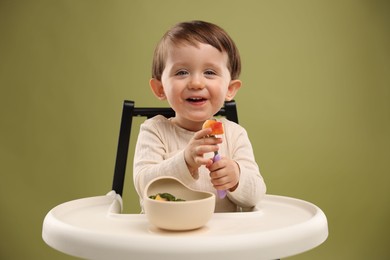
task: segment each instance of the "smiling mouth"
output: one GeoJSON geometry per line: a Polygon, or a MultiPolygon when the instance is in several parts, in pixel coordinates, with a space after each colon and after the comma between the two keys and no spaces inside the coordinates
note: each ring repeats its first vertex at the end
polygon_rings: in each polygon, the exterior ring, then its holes
{"type": "Polygon", "coordinates": [[[190,98],[186,99],[187,101],[193,103],[197,103],[206,101],[206,99],[204,98],[190,98]]]}

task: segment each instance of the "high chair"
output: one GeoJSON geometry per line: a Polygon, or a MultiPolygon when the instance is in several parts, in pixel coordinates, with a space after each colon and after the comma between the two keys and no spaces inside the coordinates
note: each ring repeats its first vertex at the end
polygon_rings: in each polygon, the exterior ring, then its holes
{"type": "MultiPolygon", "coordinates": [[[[177,232],[161,230],[152,226],[144,214],[122,214],[122,198],[129,143],[133,117],[140,116],[149,118],[157,114],[161,114],[167,117],[174,117],[174,111],[169,108],[143,108],[135,107],[133,101],[124,101],[112,189],[106,195],[83,198],[63,203],[55,207],[48,212],[43,222],[42,235],[44,241],[54,249],[73,256],[88,259],[126,259],[149,260],[159,259],[180,260],[184,259],[189,260],[207,259],[220,260],[235,260],[243,258],[247,260],[264,260],[277,259],[294,255],[307,251],[322,244],[328,236],[328,228],[326,216],[320,208],[313,204],[303,200],[282,196],[267,194],[252,212],[226,213],[214,213],[210,221],[204,227],[194,230],[177,232]]],[[[215,116],[224,116],[231,121],[238,122],[236,103],[232,101],[227,103],[215,116]]]]}

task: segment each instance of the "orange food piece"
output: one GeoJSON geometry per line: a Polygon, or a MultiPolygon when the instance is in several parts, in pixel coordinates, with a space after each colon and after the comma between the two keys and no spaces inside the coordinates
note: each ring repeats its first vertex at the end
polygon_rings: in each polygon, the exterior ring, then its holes
{"type": "Polygon", "coordinates": [[[210,135],[219,135],[224,133],[223,125],[222,122],[221,122],[214,120],[206,120],[203,125],[202,127],[203,129],[210,128],[212,129],[212,131],[210,135]]]}

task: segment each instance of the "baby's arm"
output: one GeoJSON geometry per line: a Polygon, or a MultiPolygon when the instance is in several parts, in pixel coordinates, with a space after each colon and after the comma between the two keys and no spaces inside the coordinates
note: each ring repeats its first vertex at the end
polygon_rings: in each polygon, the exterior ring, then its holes
{"type": "Polygon", "coordinates": [[[266,187],[263,179],[260,173],[259,168],[255,160],[252,146],[245,129],[237,125],[232,129],[226,130],[226,137],[231,143],[229,150],[229,157],[235,162],[236,162],[239,168],[239,181],[237,187],[232,191],[228,192],[228,198],[238,205],[246,208],[255,206],[264,196],[266,191],[266,187]]]}
{"type": "Polygon", "coordinates": [[[142,197],[144,189],[148,182],[160,176],[171,176],[179,179],[186,183],[193,181],[184,159],[183,150],[170,151],[167,144],[167,141],[156,125],[160,123],[159,121],[146,121],[141,126],[137,141],[134,155],[133,176],[134,185],[140,197],[142,197]]]}

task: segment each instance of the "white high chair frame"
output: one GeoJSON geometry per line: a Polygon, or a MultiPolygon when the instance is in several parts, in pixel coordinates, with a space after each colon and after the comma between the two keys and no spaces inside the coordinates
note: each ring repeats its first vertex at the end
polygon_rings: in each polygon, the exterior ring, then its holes
{"type": "MultiPolygon", "coordinates": [[[[215,213],[207,225],[197,230],[178,232],[173,232],[161,230],[151,225],[143,214],[122,214],[122,198],[124,175],[126,168],[127,154],[133,116],[148,116],[151,112],[150,108],[135,108],[133,101],[125,101],[123,108],[120,133],[113,185],[113,190],[106,195],[79,199],[63,203],[50,210],[44,219],[42,233],[43,240],[54,249],[70,255],[87,259],[126,259],[149,260],[159,259],[180,260],[196,260],[200,258],[218,260],[235,260],[242,258],[249,260],[266,260],[282,258],[302,253],[322,244],[328,236],[328,229],[326,216],[319,207],[309,202],[284,196],[268,195],[260,202],[252,212],[226,213],[215,213]]],[[[233,121],[238,122],[236,106],[234,101],[225,105],[220,114],[233,121]]],[[[168,117],[175,115],[172,109],[163,108],[161,113],[168,117]]]]}

